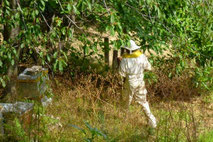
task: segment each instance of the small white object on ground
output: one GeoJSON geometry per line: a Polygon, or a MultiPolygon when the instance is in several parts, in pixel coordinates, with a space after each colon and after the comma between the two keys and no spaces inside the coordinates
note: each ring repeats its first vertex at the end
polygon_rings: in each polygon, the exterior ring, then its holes
{"type": "Polygon", "coordinates": [[[45,96],[41,99],[42,106],[46,107],[47,106],[52,103],[52,98],[47,98],[49,97],[45,96]]]}

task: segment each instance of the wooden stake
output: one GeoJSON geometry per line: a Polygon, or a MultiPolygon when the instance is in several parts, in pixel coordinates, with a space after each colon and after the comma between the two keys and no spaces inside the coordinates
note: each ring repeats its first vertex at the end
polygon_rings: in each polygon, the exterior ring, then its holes
{"type": "Polygon", "coordinates": [[[109,49],[110,51],[109,44],[109,38],[107,37],[105,38],[104,39],[104,52],[105,64],[108,65],[109,65],[109,49]]]}

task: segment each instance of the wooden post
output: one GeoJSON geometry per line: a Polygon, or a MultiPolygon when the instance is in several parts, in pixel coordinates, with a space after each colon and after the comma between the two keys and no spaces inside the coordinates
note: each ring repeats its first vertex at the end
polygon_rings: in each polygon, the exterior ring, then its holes
{"type": "Polygon", "coordinates": [[[3,125],[4,127],[3,122],[3,115],[1,111],[1,107],[0,110],[0,136],[3,136],[4,134],[4,130],[3,125]]]}
{"type": "MultiPolygon", "coordinates": [[[[123,48],[121,48],[121,50],[120,54],[121,52],[120,56],[122,56],[124,53],[125,49],[123,48]]],[[[124,26],[123,33],[126,34],[127,34],[127,30],[124,26]]]]}
{"type": "MultiPolygon", "coordinates": [[[[11,39],[14,43],[13,44],[16,49],[16,56],[12,57],[14,58],[14,62],[13,66],[11,63],[9,66],[7,73],[9,80],[7,84],[3,93],[5,94],[3,96],[9,95],[13,96],[11,98],[15,99],[17,97],[15,97],[17,93],[16,90],[16,84],[14,80],[15,80],[18,74],[18,68],[19,58],[21,50],[19,41],[16,41],[15,39],[18,35],[20,31],[20,24],[19,22],[15,22],[15,27],[13,27],[11,28],[7,23],[5,24],[4,25],[3,37],[5,41],[7,41],[11,39]]],[[[16,4],[20,3],[20,0],[9,0],[10,6],[14,14],[17,13],[20,15],[20,11],[19,13],[18,10],[17,11],[18,5],[16,4]]],[[[5,9],[3,9],[3,12],[5,12],[5,9]]],[[[8,17],[3,17],[6,18],[8,17]]]]}
{"type": "Polygon", "coordinates": [[[118,55],[118,51],[117,50],[113,50],[113,56],[112,69],[115,70],[118,68],[118,63],[117,59],[118,55]]]}
{"type": "Polygon", "coordinates": [[[109,65],[109,49],[110,51],[109,44],[109,39],[110,38],[106,37],[104,39],[104,52],[105,64],[108,65],[109,65]]]}

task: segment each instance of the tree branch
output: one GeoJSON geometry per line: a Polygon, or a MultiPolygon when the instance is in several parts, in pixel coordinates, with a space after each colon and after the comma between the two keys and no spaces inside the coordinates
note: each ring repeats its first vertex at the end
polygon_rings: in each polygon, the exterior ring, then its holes
{"type": "Polygon", "coordinates": [[[70,20],[70,22],[74,24],[78,29],[83,30],[82,28],[77,25],[76,24],[68,15],[64,15],[70,20]]]}
{"type": "Polygon", "coordinates": [[[104,4],[109,15],[110,15],[110,10],[107,5],[105,1],[106,0],[103,0],[104,4]]]}
{"type": "MultiPolygon", "coordinates": [[[[74,24],[78,29],[83,30],[83,29],[76,24],[77,23],[73,21],[69,16],[65,14],[65,16],[69,19],[72,24],[73,22],[73,26],[74,24]]],[[[64,10],[64,9],[60,1],[61,0],[58,0],[58,2],[62,10],[64,10]]]]}
{"type": "Polygon", "coordinates": [[[145,17],[149,17],[148,16],[144,14],[139,11],[134,7],[130,5],[127,3],[125,3],[125,5],[133,9],[145,19],[145,20],[150,21],[150,20],[145,17]]]}

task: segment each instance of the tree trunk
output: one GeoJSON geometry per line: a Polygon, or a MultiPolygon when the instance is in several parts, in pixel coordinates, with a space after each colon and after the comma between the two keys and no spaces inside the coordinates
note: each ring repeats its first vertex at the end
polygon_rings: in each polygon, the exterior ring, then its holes
{"type": "MultiPolygon", "coordinates": [[[[5,41],[8,41],[9,39],[13,40],[13,42],[11,46],[15,46],[17,55],[13,57],[14,59],[14,65],[10,64],[8,70],[7,74],[9,79],[9,81],[6,86],[4,93],[4,97],[5,96],[9,95],[9,98],[12,102],[15,98],[16,92],[16,80],[18,73],[18,67],[19,57],[21,49],[18,42],[15,39],[19,33],[19,21],[17,21],[14,28],[9,28],[11,27],[7,24],[4,25],[4,37],[5,41]]],[[[10,0],[10,7],[13,12],[13,14],[17,13],[17,3],[19,3],[19,0],[10,0]]]]}

